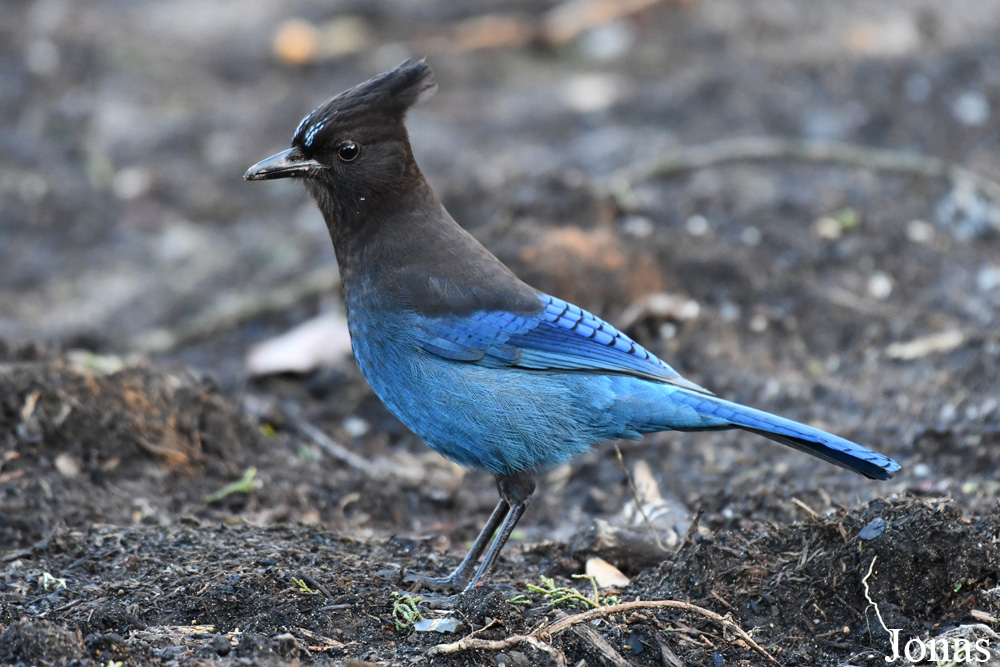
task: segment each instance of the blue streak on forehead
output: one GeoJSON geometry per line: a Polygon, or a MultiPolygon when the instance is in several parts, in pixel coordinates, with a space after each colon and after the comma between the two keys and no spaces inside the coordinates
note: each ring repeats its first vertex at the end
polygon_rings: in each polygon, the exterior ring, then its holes
{"type": "Polygon", "coordinates": [[[311,126],[306,133],[304,139],[304,143],[306,147],[311,146],[314,140],[316,135],[325,125],[325,121],[321,121],[311,126]]]}
{"type": "Polygon", "coordinates": [[[313,143],[318,133],[332,120],[338,115],[337,110],[327,110],[318,114],[324,107],[320,107],[309,113],[299,124],[293,136],[293,142],[300,137],[303,143],[306,147],[310,147],[313,143]]]}
{"type": "Polygon", "coordinates": [[[298,136],[302,130],[309,122],[312,118],[316,111],[315,109],[312,111],[301,120],[293,134],[293,139],[298,136]]]}

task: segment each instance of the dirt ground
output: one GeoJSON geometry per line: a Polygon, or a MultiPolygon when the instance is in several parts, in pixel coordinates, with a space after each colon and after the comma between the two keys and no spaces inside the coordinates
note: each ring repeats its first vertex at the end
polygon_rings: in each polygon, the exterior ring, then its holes
{"type": "Polygon", "coordinates": [[[879,665],[894,654],[890,636],[984,646],[976,664],[1000,664],[1000,46],[1000,2],[697,0],[660,4],[577,31],[580,4],[420,2],[156,2],[15,0],[0,11],[0,664],[85,665],[403,664],[482,665],[879,665]],[[244,184],[247,166],[285,147],[299,119],[325,98],[411,56],[425,56],[438,73],[439,93],[411,114],[409,125],[417,160],[453,215],[531,284],[610,318],[688,377],[721,395],[821,426],[895,457],[904,468],[892,481],[874,483],[746,433],[662,434],[599,449],[539,478],[539,490],[489,584],[450,608],[425,599],[417,607],[422,618],[461,622],[451,633],[421,631],[404,597],[406,571],[443,573],[454,566],[497,502],[490,476],[462,470],[435,455],[381,406],[348,356],[306,372],[251,376],[245,361],[251,348],[325,312],[336,322],[340,296],[327,276],[335,260],[321,218],[296,183],[244,184]],[[579,576],[597,556],[629,578],[602,591],[592,612],[593,585],[579,576]],[[558,601],[544,589],[575,588],[580,596],[558,601]]]}

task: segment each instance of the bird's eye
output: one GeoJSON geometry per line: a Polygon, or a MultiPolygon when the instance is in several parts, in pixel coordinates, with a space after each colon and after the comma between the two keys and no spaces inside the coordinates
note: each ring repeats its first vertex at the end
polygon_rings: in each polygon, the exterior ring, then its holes
{"type": "Polygon", "coordinates": [[[359,154],[361,149],[359,145],[352,141],[348,141],[341,144],[338,148],[338,155],[341,160],[345,162],[353,161],[359,154]]]}

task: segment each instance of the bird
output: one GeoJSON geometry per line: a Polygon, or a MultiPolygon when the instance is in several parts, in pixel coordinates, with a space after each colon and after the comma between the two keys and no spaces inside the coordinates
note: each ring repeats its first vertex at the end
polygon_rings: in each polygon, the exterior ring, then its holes
{"type": "Polygon", "coordinates": [[[424,60],[405,62],[329,99],[303,118],[294,132],[290,148],[255,164],[243,176],[250,181],[290,178],[300,180],[323,214],[334,246],[354,355],[360,370],[384,405],[433,450],[462,466],[487,471],[495,477],[500,500],[470,549],[452,573],[442,578],[412,574],[409,579],[429,587],[467,591],[483,582],[527,507],[539,475],[610,439],[639,439],[650,432],[740,429],[758,434],[875,480],[887,480],[901,467],[891,458],[819,429],[723,399],[691,381],[614,326],[582,308],[527,285],[452,218],[425,179],[414,158],[405,124],[407,111],[436,91],[432,68],[424,60]]]}

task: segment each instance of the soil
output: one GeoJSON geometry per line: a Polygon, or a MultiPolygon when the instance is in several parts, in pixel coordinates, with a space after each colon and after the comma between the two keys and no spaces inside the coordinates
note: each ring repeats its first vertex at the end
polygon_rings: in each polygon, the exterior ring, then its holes
{"type": "Polygon", "coordinates": [[[383,3],[157,3],[39,1],[0,5],[0,663],[17,665],[480,664],[739,665],[798,665],[883,665],[894,652],[888,627],[902,639],[981,639],[1000,663],[1000,207],[992,190],[941,168],[890,169],[873,157],[879,149],[936,158],[1000,181],[1000,5],[976,0],[863,2],[705,1],[659,4],[554,46],[532,39],[464,51],[487,13],[534,26],[554,3],[383,3]],[[149,342],[249,295],[269,295],[335,262],[322,220],[296,183],[245,184],[239,177],[250,164],[282,148],[301,117],[326,97],[410,56],[425,55],[437,72],[439,94],[411,113],[409,125],[417,159],[451,213],[528,282],[609,318],[688,377],[721,395],[826,428],[895,457],[904,467],[891,481],[874,483],[746,433],[658,434],[594,451],[540,478],[539,490],[488,584],[447,605],[403,582],[405,572],[447,573],[497,503],[491,478],[440,459],[385,411],[349,358],[311,372],[250,378],[244,362],[249,348],[340,304],[335,289],[294,299],[151,351],[149,342]],[[616,174],[677,152],[759,136],[865,146],[868,163],[738,160],[686,168],[665,177],[636,176],[624,191],[616,174]],[[541,592],[549,584],[595,595],[581,574],[599,555],[630,579],[600,591],[600,618],[548,633],[547,627],[582,609],[541,592]],[[320,54],[302,66],[276,56],[271,42],[297,16],[321,42],[320,54]],[[419,632],[404,617],[406,591],[418,597],[422,616],[461,621],[455,633],[419,632]],[[634,489],[651,484],[662,497],[637,513],[634,489]],[[472,635],[487,642],[447,653],[441,646],[472,635]],[[627,606],[638,601],[682,601],[689,606],[627,606]],[[309,437],[311,423],[333,442],[309,437]]]}

